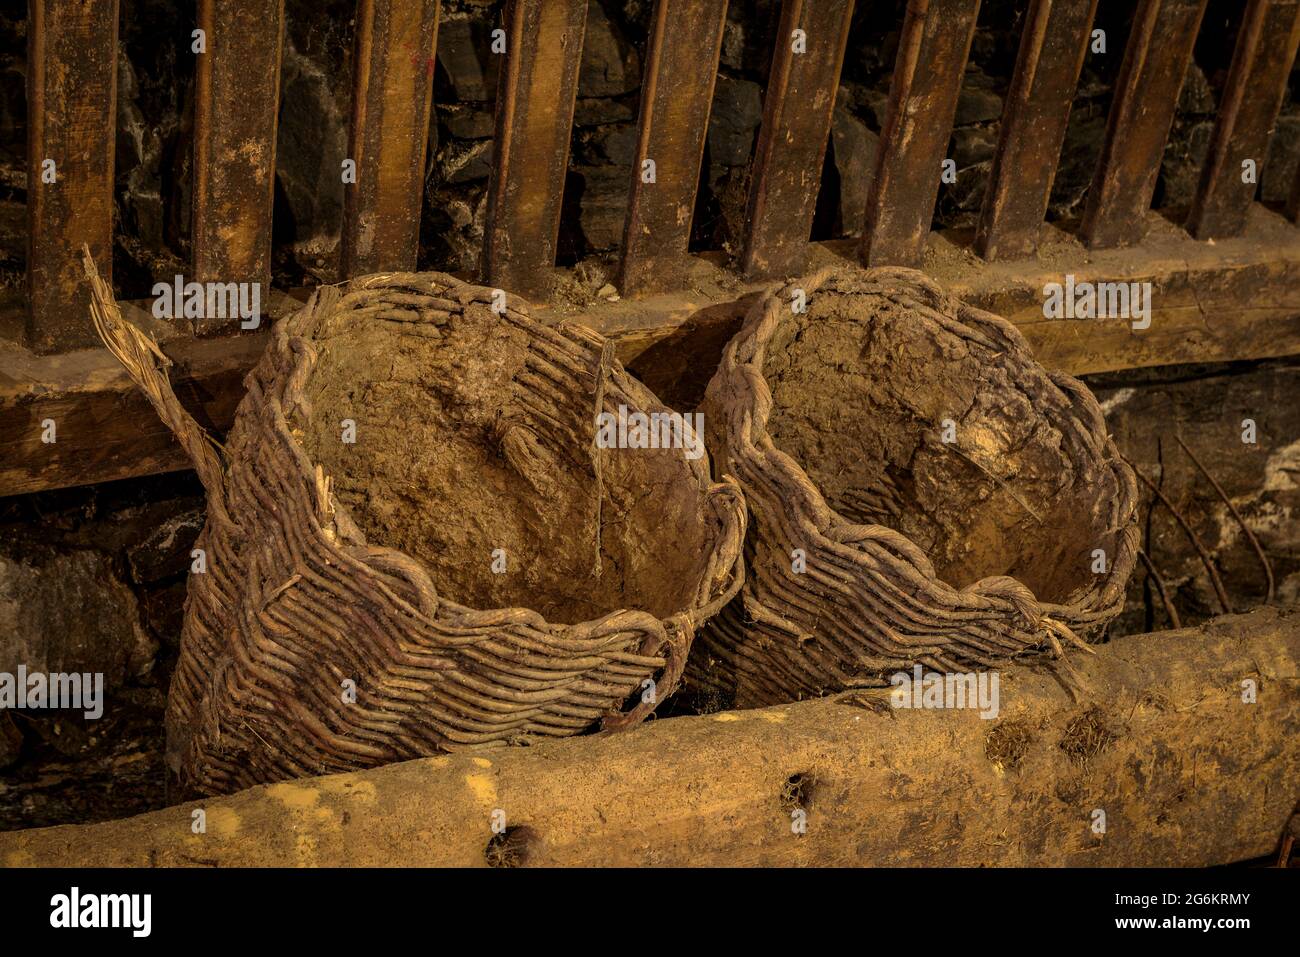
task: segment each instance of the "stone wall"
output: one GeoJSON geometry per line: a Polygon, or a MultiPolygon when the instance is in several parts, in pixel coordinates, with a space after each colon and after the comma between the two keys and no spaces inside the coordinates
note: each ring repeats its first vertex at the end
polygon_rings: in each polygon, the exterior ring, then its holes
{"type": "Polygon", "coordinates": [[[0,711],[0,830],[75,820],[109,819],[165,804],[162,722],[166,694],[180,633],[191,548],[203,522],[204,500],[196,477],[188,473],[0,499],[0,672],[14,674],[20,664],[30,671],[103,673],[105,705],[101,719],[86,721],[80,711],[0,711]]]}

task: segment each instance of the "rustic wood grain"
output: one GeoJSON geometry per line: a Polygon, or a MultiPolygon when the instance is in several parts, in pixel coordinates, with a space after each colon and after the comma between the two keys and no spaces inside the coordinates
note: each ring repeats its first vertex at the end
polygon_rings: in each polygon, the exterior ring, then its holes
{"type": "Polygon", "coordinates": [[[508,48],[502,58],[496,116],[496,132],[485,229],[484,272],[488,282],[517,294],[542,297],[549,293],[555,259],[587,7],[586,0],[510,0],[506,15],[508,48]]]}
{"type": "Polygon", "coordinates": [[[118,0],[90,0],[74,4],[50,0],[30,0],[28,30],[27,216],[28,221],[26,337],[33,350],[44,353],[91,346],[98,342],[88,315],[90,296],[81,261],[81,246],[88,244],[102,275],[111,282],[118,0]],[[54,161],[55,183],[43,182],[46,160],[54,161]]]}
{"type": "MultiPolygon", "coordinates": [[[[191,461],[143,395],[108,352],[101,348],[34,361],[20,354],[0,351],[0,496],[4,496],[192,468],[191,461]],[[57,442],[42,443],[42,422],[53,420],[57,442]]],[[[266,347],[268,332],[182,341],[163,346],[176,364],[171,374],[178,395],[199,421],[219,432],[228,428],[243,392],[243,378],[266,347]]]]}
{"type": "MultiPolygon", "coordinates": [[[[981,261],[942,232],[931,240],[945,249],[930,274],[953,294],[1013,321],[1043,364],[1075,375],[1123,369],[1300,355],[1300,230],[1258,205],[1251,209],[1245,234],[1210,244],[1192,239],[1168,221],[1138,248],[1101,250],[1069,267],[1078,282],[1151,282],[1151,326],[1135,330],[1131,320],[1051,320],[1043,317],[1044,284],[1065,281],[1058,254],[1040,260],[981,261]]],[[[112,358],[103,349],[43,357],[13,346],[0,348],[0,496],[183,468],[187,464],[150,408],[129,386],[112,358]],[[40,444],[39,423],[48,416],[59,422],[60,448],[40,444]]],[[[561,305],[538,306],[533,313],[543,321],[578,320],[615,340],[617,357],[669,404],[686,410],[697,404],[725,346],[765,281],[736,284],[721,254],[692,257],[691,288],[593,304],[576,311],[561,305]]],[[[177,358],[178,374],[187,378],[181,392],[200,401],[213,428],[224,431],[242,392],[242,377],[261,351],[261,333],[198,342],[168,341],[164,347],[177,358]]],[[[852,269],[858,255],[856,239],[810,244],[809,269],[832,265],[852,269]]],[[[1049,223],[1043,241],[1051,245],[1074,240],[1049,223]]],[[[286,296],[272,302],[270,320],[296,306],[286,296]]]]}
{"type": "Polygon", "coordinates": [[[657,0],[648,48],[640,105],[638,146],[632,171],[629,207],[624,232],[619,285],[624,296],[670,286],[681,275],[679,264],[687,249],[726,16],[727,0],[657,0]],[[655,162],[655,182],[644,183],[642,165],[647,158],[655,162]]]}
{"type": "Polygon", "coordinates": [[[876,171],[869,194],[861,257],[864,264],[918,266],[922,261],[941,181],[942,164],[952,130],[958,96],[979,10],[979,0],[909,0],[891,86],[887,114],[880,142],[876,171]]]}
{"type": "Polygon", "coordinates": [[[357,13],[352,110],[348,157],[356,162],[356,183],[346,185],[341,247],[343,276],[416,269],[439,12],[439,0],[360,0],[357,13]]]}
{"type": "Polygon", "coordinates": [[[811,227],[853,8],[853,0],[784,0],[775,49],[764,96],[763,113],[752,169],[740,266],[745,278],[754,279],[796,274],[802,268],[811,227]],[[806,50],[794,53],[793,31],[802,30],[806,36],[806,50]]]}
{"type": "Polygon", "coordinates": [[[1015,70],[999,129],[999,138],[975,240],[976,253],[989,260],[1033,255],[1046,211],[1066,132],[1072,101],[1089,47],[1091,27],[1099,0],[1033,0],[1023,30],[1015,70]]]}
{"type": "Polygon", "coordinates": [[[659,719],[624,733],[583,737],[425,758],[360,772],[297,780],[204,800],[207,833],[192,834],[193,802],[107,823],[22,830],[0,834],[0,866],[88,867],[159,866],[486,866],[495,810],[519,829],[514,863],[524,866],[1208,866],[1273,854],[1296,805],[1295,782],[1300,776],[1300,716],[1294,678],[1300,665],[1300,617],[1266,607],[1248,615],[1224,616],[1203,627],[1124,637],[1070,658],[1078,693],[1042,666],[1020,665],[1000,671],[997,715],[985,719],[977,708],[896,708],[882,689],[761,709],[659,719]],[[1260,688],[1256,704],[1242,705],[1240,683],[1249,678],[1260,688]],[[1106,834],[1092,832],[1093,810],[1106,813],[1106,834]]]}
{"type": "Polygon", "coordinates": [[[1174,112],[1207,0],[1142,0],[1135,15],[1110,109],[1101,156],[1089,192],[1080,233],[1091,248],[1131,245],[1142,238],[1174,112]]]}
{"type": "MultiPolygon", "coordinates": [[[[270,290],[272,211],[284,16],[282,0],[199,0],[199,27],[206,33],[206,52],[197,55],[192,236],[192,279],[201,282],[261,283],[264,303],[270,290]]],[[[238,328],[238,319],[207,318],[196,323],[201,334],[238,328]]]]}
{"type": "Polygon", "coordinates": [[[1249,0],[1242,22],[1201,177],[1187,220],[1188,231],[1198,239],[1217,239],[1238,234],[1245,227],[1247,210],[1255,197],[1263,171],[1270,135],[1286,92],[1287,84],[1300,39],[1300,0],[1249,0]],[[1243,182],[1243,162],[1253,160],[1256,165],[1256,177],[1250,182],[1243,182]]]}

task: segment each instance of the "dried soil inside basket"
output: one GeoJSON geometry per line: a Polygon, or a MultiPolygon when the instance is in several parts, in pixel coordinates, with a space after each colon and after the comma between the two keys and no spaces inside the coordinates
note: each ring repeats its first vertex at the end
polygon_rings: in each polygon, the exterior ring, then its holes
{"type": "Polygon", "coordinates": [[[1112,540],[1094,500],[1098,489],[1078,483],[1058,431],[1047,422],[1034,391],[1038,381],[1017,381],[988,349],[918,317],[907,305],[874,293],[848,295],[825,290],[810,300],[807,311],[781,323],[767,349],[763,372],[774,396],[768,431],[775,445],[802,466],[834,510],[854,524],[880,524],[904,534],[928,554],[939,577],[959,588],[991,575],[1010,575],[1027,585],[1041,601],[1062,602],[1092,582],[1091,550],[1112,540]],[[943,443],[944,419],[955,424],[955,443],[943,443]]]}
{"type": "Polygon", "coordinates": [[[341,316],[317,332],[318,360],[305,390],[313,407],[308,434],[300,436],[309,455],[333,478],[336,495],[371,543],[399,549],[423,562],[442,598],[475,608],[528,607],[555,623],[578,623],[626,607],[666,617],[692,605],[707,551],[701,491],[678,450],[601,450],[601,502],[590,447],[594,431],[594,379],[564,399],[581,431],[549,447],[529,441],[526,455],[512,454],[501,441],[502,423],[522,421],[533,431],[548,429],[511,391],[531,348],[528,334],[476,302],[436,324],[341,316]],[[341,441],[345,419],[356,422],[355,444],[341,441]],[[493,572],[494,550],[504,549],[505,574],[493,572]],[[595,574],[599,522],[600,572],[595,574]]]}

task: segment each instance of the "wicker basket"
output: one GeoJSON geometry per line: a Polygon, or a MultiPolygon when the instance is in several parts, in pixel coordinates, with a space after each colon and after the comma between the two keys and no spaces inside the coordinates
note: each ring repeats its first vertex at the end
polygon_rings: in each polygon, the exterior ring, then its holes
{"type": "MultiPolygon", "coordinates": [[[[168,761],[188,793],[219,793],[292,777],[356,769],[449,750],[577,734],[599,722],[608,731],[641,721],[678,685],[696,628],[730,600],[741,584],[745,511],[735,483],[710,484],[707,457],[691,460],[676,450],[607,450],[594,447],[596,411],[662,409],[650,391],[626,374],[601,336],[577,326],[542,327],[511,297],[501,315],[490,315],[494,292],[439,274],[373,275],[319,290],[304,309],[276,325],[268,350],[252,374],[224,452],[182,408],[167,383],[166,359],[151,340],[122,320],[109,292],[87,263],[96,291],[95,321],[100,334],[187,450],[208,493],[208,518],[197,545],[207,553],[205,574],[191,574],[180,654],[167,705],[168,761]],[[437,586],[431,569],[407,552],[368,540],[355,504],[374,492],[355,488],[348,505],[332,474],[307,453],[307,439],[316,426],[311,398],[323,336],[340,332],[396,336],[401,343],[440,338],[451,318],[467,324],[472,315],[481,329],[526,342],[526,360],[495,398],[502,466],[541,483],[550,457],[594,471],[596,508],[631,499],[649,501],[648,528],[662,528],[658,552],[624,573],[631,598],[668,556],[690,553],[690,574],[654,593],[686,596],[669,609],[627,610],[615,604],[587,620],[557,625],[528,607],[466,607],[437,586]]],[[[600,580],[600,543],[595,567],[572,572],[574,591],[600,580]]],[[[386,364],[356,388],[393,386],[386,364]]],[[[510,497],[508,490],[483,488],[484,497],[510,497]]],[[[413,400],[407,413],[414,422],[423,412],[413,400]]],[[[365,455],[364,441],[345,454],[365,455]]],[[[596,521],[609,543],[618,539],[596,521]]]]}
{"type": "Polygon", "coordinates": [[[708,707],[752,707],[884,683],[889,673],[919,665],[944,672],[996,663],[1093,635],[1120,610],[1138,544],[1135,480],[1109,438],[1099,406],[1085,385],[1037,365],[1019,331],[998,317],[958,302],[914,269],[821,272],[762,297],[728,346],[703,402],[716,470],[739,479],[750,511],[742,594],[705,629],[696,643],[685,681],[708,707]]]}

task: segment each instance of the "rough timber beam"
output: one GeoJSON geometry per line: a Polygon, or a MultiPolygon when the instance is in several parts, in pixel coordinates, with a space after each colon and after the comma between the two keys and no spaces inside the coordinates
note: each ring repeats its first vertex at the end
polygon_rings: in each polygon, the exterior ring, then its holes
{"type": "Polygon", "coordinates": [[[1023,665],[1001,673],[999,717],[987,721],[973,710],[893,710],[877,692],[758,710],[656,720],[629,732],[418,760],[374,770],[261,787],[205,802],[206,834],[191,833],[193,803],[111,823],[0,833],[0,866],[483,865],[489,861],[525,865],[948,865],[1199,866],[1273,854],[1300,791],[1300,615],[1265,608],[1248,616],[1224,617],[1202,628],[1120,639],[1074,659],[1083,689],[1077,702],[1053,674],[1023,665]],[[505,839],[492,840],[495,811],[505,814],[505,839]],[[1256,701],[1243,702],[1244,681],[1254,682],[1256,701]],[[1106,813],[1104,834],[1094,831],[1097,810],[1106,813]]]}
{"type": "MultiPolygon", "coordinates": [[[[1038,259],[985,263],[947,234],[930,236],[925,270],[955,293],[1016,323],[1044,364],[1076,375],[1153,366],[1267,358],[1300,354],[1300,231],[1284,218],[1257,205],[1251,208],[1246,234],[1211,244],[1195,241],[1155,212],[1148,216],[1148,240],[1136,248],[1089,251],[1051,224],[1045,224],[1038,259]],[[1135,331],[1128,320],[1050,320],[1043,317],[1044,285],[1064,282],[1068,271],[1077,281],[1152,283],[1151,326],[1135,331]]],[[[186,468],[186,461],[157,418],[104,349],[42,357],[0,343],[0,496],[186,468]],[[41,423],[48,417],[58,422],[58,445],[41,443],[41,423]]],[[[691,258],[687,291],[672,291],[581,307],[552,304],[534,310],[547,318],[579,320],[618,340],[618,357],[670,404],[697,400],[754,292],[769,284],[737,282],[715,255],[691,258]]],[[[218,430],[228,427],[242,391],[242,377],[259,355],[265,333],[200,341],[170,339],[164,346],[176,359],[182,399],[218,430]]],[[[857,268],[856,246],[852,240],[810,245],[808,271],[830,264],[857,268]]],[[[272,320],[290,305],[282,296],[269,310],[272,320]]]]}

